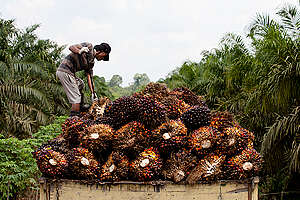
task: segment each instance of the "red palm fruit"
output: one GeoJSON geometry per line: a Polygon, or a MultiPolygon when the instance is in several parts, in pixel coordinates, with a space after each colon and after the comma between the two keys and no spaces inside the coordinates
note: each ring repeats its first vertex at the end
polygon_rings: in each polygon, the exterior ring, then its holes
{"type": "Polygon", "coordinates": [[[114,149],[118,151],[122,152],[129,156],[130,158],[134,158],[136,156],[147,147],[149,138],[151,133],[148,129],[146,129],[142,123],[134,121],[131,122],[123,126],[114,133],[114,136],[112,144],[113,148],[114,149]]]}
{"type": "Polygon", "coordinates": [[[95,123],[94,122],[93,120],[84,120],[80,118],[76,118],[72,117],[72,123],[67,122],[64,126],[65,127],[65,131],[63,132],[63,136],[66,140],[68,143],[70,148],[78,147],[79,143],[79,138],[80,132],[84,131],[87,127],[95,123]]]}
{"type": "Polygon", "coordinates": [[[146,96],[144,96],[139,99],[138,104],[139,111],[138,116],[138,121],[139,121],[145,125],[145,127],[151,130],[155,129],[156,128],[160,125],[166,121],[166,112],[165,107],[154,99],[150,97],[146,96]]]}
{"type": "Polygon", "coordinates": [[[180,87],[182,88],[177,88],[173,89],[170,93],[170,95],[175,96],[180,100],[184,101],[186,103],[191,106],[206,106],[206,105],[202,97],[197,95],[187,88],[185,87],[180,87]]]}
{"type": "Polygon", "coordinates": [[[71,171],[73,176],[81,179],[96,179],[99,175],[100,171],[99,164],[95,159],[92,153],[89,152],[88,149],[82,148],[73,148],[67,156],[70,161],[69,163],[69,167],[71,171]]]}
{"type": "Polygon", "coordinates": [[[56,151],[53,150],[49,147],[44,147],[39,150],[34,152],[33,155],[36,160],[39,169],[42,173],[44,176],[48,177],[61,178],[66,176],[68,171],[68,160],[67,160],[65,155],[56,151]]]}
{"type": "Polygon", "coordinates": [[[178,99],[174,96],[169,96],[162,98],[160,101],[161,104],[164,105],[164,106],[166,110],[166,114],[169,119],[176,119],[180,117],[183,113],[191,108],[190,106],[183,101],[178,99]]]}
{"type": "Polygon", "coordinates": [[[152,132],[152,137],[150,137],[150,145],[156,147],[164,158],[168,157],[171,152],[177,150],[186,146],[187,136],[187,129],[183,123],[179,120],[171,120],[169,121],[164,123],[152,132]]]}
{"type": "Polygon", "coordinates": [[[106,121],[106,123],[116,130],[120,128],[122,126],[128,123],[137,119],[138,113],[138,100],[135,98],[131,96],[128,97],[126,96],[119,98],[112,102],[108,104],[105,108],[104,112],[103,117],[106,121]]]}
{"type": "Polygon", "coordinates": [[[252,177],[257,176],[261,168],[262,164],[262,159],[260,155],[255,149],[251,148],[247,148],[237,155],[230,158],[225,162],[224,166],[224,170],[226,179],[244,179],[252,177]]]}
{"type": "Polygon", "coordinates": [[[228,127],[223,129],[222,136],[223,134],[222,142],[219,148],[220,151],[225,153],[228,155],[233,155],[238,153],[245,149],[249,146],[249,147],[253,146],[254,134],[251,132],[239,126],[234,126],[232,127],[228,127]]]}
{"type": "Polygon", "coordinates": [[[169,90],[166,85],[167,84],[161,83],[156,83],[150,82],[150,83],[146,85],[146,87],[138,94],[145,96],[152,96],[157,99],[160,99],[168,96],[170,91],[169,90]]]}
{"type": "Polygon", "coordinates": [[[177,183],[185,179],[188,175],[191,170],[195,167],[198,162],[198,161],[197,157],[192,154],[191,151],[184,149],[179,150],[179,151],[171,153],[170,157],[164,164],[162,173],[166,179],[171,180],[177,183]]]}
{"type": "Polygon", "coordinates": [[[221,132],[222,132],[224,128],[231,127],[238,124],[234,119],[232,114],[226,111],[225,112],[217,111],[212,111],[211,114],[211,119],[210,126],[214,128],[215,128],[221,132]]]}
{"type": "Polygon", "coordinates": [[[88,151],[95,152],[100,152],[108,150],[110,148],[112,141],[114,137],[114,131],[109,125],[101,124],[96,124],[86,128],[85,130],[81,132],[79,137],[80,145],[84,148],[86,148],[90,150],[88,151]]]}
{"type": "Polygon", "coordinates": [[[162,162],[162,161],[158,153],[153,147],[146,149],[141,153],[139,155],[130,165],[130,173],[133,178],[134,179],[140,181],[148,181],[157,179],[161,174],[162,162]]]}
{"type": "Polygon", "coordinates": [[[200,160],[196,167],[192,170],[187,178],[187,182],[190,184],[192,184],[196,183],[200,181],[212,181],[218,179],[218,176],[221,172],[221,167],[225,161],[226,156],[224,155],[211,154],[204,157],[204,158],[200,160]]]}
{"type": "Polygon", "coordinates": [[[117,152],[112,152],[109,156],[107,161],[105,163],[101,168],[101,171],[99,179],[102,181],[118,181],[127,179],[129,172],[129,161],[127,157],[123,153],[117,152]]]}
{"type": "Polygon", "coordinates": [[[182,114],[180,118],[181,120],[189,130],[194,130],[199,128],[203,126],[208,126],[210,123],[211,116],[210,115],[210,111],[208,107],[202,106],[195,106],[190,109],[182,114]]]}
{"type": "Polygon", "coordinates": [[[205,155],[215,150],[216,145],[219,145],[221,141],[221,138],[220,133],[217,129],[211,128],[213,127],[203,126],[205,127],[200,127],[200,128],[192,132],[192,133],[189,138],[189,145],[192,151],[198,155],[199,156],[205,155]]]}

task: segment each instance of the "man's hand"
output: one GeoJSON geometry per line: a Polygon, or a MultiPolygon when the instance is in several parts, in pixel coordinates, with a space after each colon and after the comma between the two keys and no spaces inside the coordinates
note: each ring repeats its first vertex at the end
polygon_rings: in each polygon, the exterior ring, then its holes
{"type": "Polygon", "coordinates": [[[86,53],[90,52],[89,51],[89,48],[87,47],[82,47],[79,52],[79,54],[81,54],[85,52],[86,53]]]}
{"type": "Polygon", "coordinates": [[[91,98],[92,102],[98,101],[98,97],[97,97],[96,93],[92,93],[92,94],[91,98]]]}

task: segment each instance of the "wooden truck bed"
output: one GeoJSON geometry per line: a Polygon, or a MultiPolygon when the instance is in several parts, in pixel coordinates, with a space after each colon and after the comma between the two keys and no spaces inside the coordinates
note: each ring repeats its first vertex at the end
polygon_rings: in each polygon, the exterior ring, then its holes
{"type": "Polygon", "coordinates": [[[188,200],[196,199],[211,200],[258,200],[258,185],[259,179],[256,177],[251,179],[242,181],[220,181],[211,184],[199,183],[191,185],[183,184],[175,184],[171,182],[162,181],[164,182],[146,182],[148,183],[126,181],[110,183],[106,182],[104,183],[92,181],[59,179],[60,180],[42,178],[40,181],[40,200],[130,200],[136,199],[139,200],[188,200]]]}

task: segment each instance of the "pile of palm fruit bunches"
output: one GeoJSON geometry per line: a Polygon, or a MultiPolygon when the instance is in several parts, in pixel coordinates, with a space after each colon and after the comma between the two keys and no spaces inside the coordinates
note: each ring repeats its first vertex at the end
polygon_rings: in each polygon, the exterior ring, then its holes
{"type": "Polygon", "coordinates": [[[262,159],[259,153],[254,149],[253,144],[254,137],[253,133],[242,127],[234,120],[233,115],[227,112],[215,111],[210,111],[202,97],[195,94],[187,88],[178,88],[171,90],[161,83],[149,83],[145,89],[130,96],[125,96],[112,101],[106,98],[102,98],[92,104],[88,112],[82,113],[81,117],[75,116],[67,119],[62,125],[62,134],[38,148],[33,154],[40,170],[45,177],[73,179],[93,179],[98,181],[109,182],[127,180],[144,182],[149,181],[172,181],[176,183],[193,184],[199,182],[211,182],[219,180],[245,180],[257,176],[262,164],[262,159]]]}

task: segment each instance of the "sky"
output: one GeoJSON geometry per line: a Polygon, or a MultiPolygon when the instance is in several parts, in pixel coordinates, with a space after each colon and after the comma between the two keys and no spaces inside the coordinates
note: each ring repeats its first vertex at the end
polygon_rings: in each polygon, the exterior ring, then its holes
{"type": "Polygon", "coordinates": [[[298,0],[183,0],[83,0],[0,0],[0,17],[6,19],[14,19],[18,28],[22,29],[35,24],[41,24],[36,32],[40,39],[49,39],[60,45],[66,45],[65,54],[69,53],[68,46],[88,41],[94,45],[104,42],[109,43],[112,49],[109,62],[100,61],[95,63],[94,74],[104,78],[108,81],[115,74],[121,75],[123,79],[122,87],[134,82],[133,77],[136,73],[146,73],[151,81],[156,81],[167,76],[173,70],[182,65],[185,61],[200,62],[202,51],[216,49],[222,37],[227,33],[234,33],[246,37],[249,25],[258,13],[274,15],[279,8],[287,3],[299,5],[298,0]]]}

